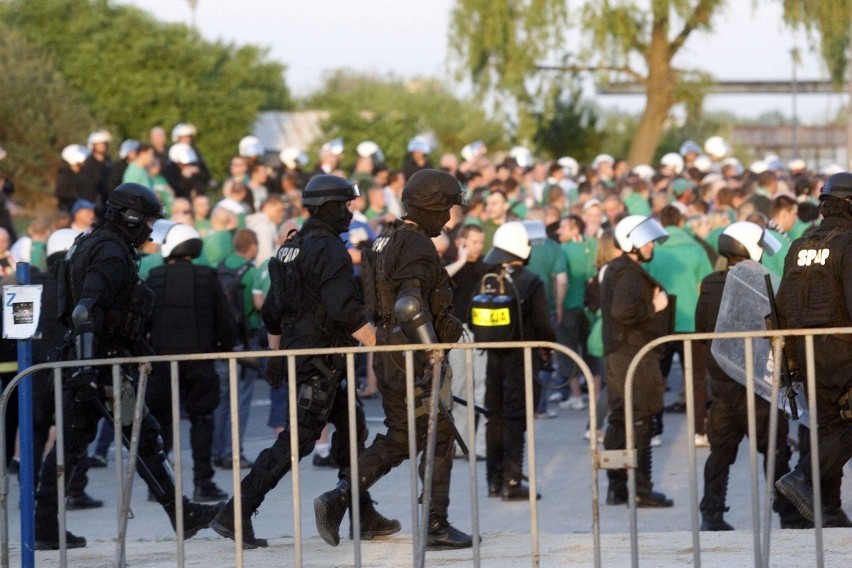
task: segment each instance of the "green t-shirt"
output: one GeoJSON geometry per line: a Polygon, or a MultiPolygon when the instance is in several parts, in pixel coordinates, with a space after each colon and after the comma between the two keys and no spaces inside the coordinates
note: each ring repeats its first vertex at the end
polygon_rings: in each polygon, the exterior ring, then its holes
{"type": "Polygon", "coordinates": [[[652,212],[651,207],[647,199],[637,192],[630,192],[623,200],[624,205],[630,215],[639,215],[650,216],[652,212]]]}
{"type": "Polygon", "coordinates": [[[675,332],[693,332],[695,328],[695,311],[699,295],[699,286],[704,277],[712,272],[713,268],[703,247],[699,244],[682,229],[675,226],[666,226],[666,230],[669,234],[668,240],[655,246],[652,261],[643,264],[644,269],[662,285],[669,294],[676,295],[675,316],[675,332]]]}
{"type": "Polygon", "coordinates": [[[269,269],[268,267],[271,257],[267,259],[258,267],[260,288],[263,291],[264,297],[267,296],[271,286],[271,280],[269,274],[269,269]]]}
{"type": "Polygon", "coordinates": [[[588,279],[596,274],[597,239],[583,237],[582,241],[578,242],[571,241],[562,243],[561,248],[566,258],[568,278],[568,288],[563,304],[564,309],[580,309],[584,307],[585,285],[588,279]]]}
{"type": "Polygon", "coordinates": [[[556,311],[555,306],[555,300],[553,292],[553,276],[559,274],[567,273],[567,265],[565,256],[560,247],[560,245],[551,239],[546,239],[543,243],[533,246],[531,252],[528,264],[525,268],[532,273],[538,276],[543,282],[551,315],[555,315],[556,311]]]}
{"type": "Polygon", "coordinates": [[[145,169],[132,162],[128,164],[128,165],[123,175],[122,180],[123,183],[137,183],[149,189],[154,189],[154,181],[145,169]]]}
{"type": "Polygon", "coordinates": [[[143,257],[140,261],[138,271],[140,278],[144,281],[146,281],[151,270],[156,267],[164,265],[164,260],[162,254],[159,252],[154,252],[143,257]]]}
{"type": "Polygon", "coordinates": [[[46,256],[46,242],[33,240],[32,243],[30,257],[30,261],[32,265],[42,271],[47,271],[46,256]]]}
{"type": "Polygon", "coordinates": [[[214,268],[229,255],[233,252],[233,234],[229,231],[220,230],[222,231],[215,231],[203,238],[203,254],[205,264],[214,268]]]}
{"type": "Polygon", "coordinates": [[[255,291],[263,292],[260,270],[250,261],[234,253],[230,253],[224,260],[225,267],[230,269],[237,270],[243,267],[246,263],[250,263],[250,266],[243,276],[241,280],[243,287],[243,305],[244,311],[251,329],[257,329],[261,327],[261,321],[259,312],[254,308],[253,295],[255,291]]]}
{"type": "Polygon", "coordinates": [[[781,278],[783,275],[785,258],[791,247],[792,241],[789,235],[784,235],[772,229],[766,229],[769,233],[777,239],[782,246],[775,255],[763,254],[761,258],[761,262],[766,268],[781,278]]]}

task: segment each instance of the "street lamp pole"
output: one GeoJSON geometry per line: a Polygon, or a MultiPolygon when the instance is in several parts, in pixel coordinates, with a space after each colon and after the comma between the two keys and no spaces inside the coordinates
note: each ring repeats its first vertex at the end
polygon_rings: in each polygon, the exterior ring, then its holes
{"type": "Polygon", "coordinates": [[[797,78],[797,67],[800,61],[800,52],[796,46],[790,50],[792,62],[792,141],[792,159],[798,159],[798,125],[797,102],[797,93],[798,89],[797,78]]]}

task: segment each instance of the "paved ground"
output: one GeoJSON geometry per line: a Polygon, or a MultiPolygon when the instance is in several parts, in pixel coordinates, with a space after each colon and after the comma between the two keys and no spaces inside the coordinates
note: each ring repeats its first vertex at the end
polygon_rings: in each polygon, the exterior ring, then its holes
{"type": "MultiPolygon", "coordinates": [[[[538,525],[542,535],[542,565],[591,565],[592,485],[588,442],[583,437],[589,411],[559,410],[558,418],[536,421],[537,471],[541,499],[538,509],[538,525]]],[[[690,517],[686,428],[683,414],[666,414],[662,446],[654,450],[654,478],[657,488],[676,500],[672,510],[639,510],[640,550],[657,560],[643,560],[643,565],[691,565],[690,517]]],[[[531,549],[529,504],[507,503],[486,497],[484,462],[475,467],[479,508],[484,566],[526,565],[531,549]]],[[[103,509],[68,513],[68,528],[91,541],[86,551],[69,551],[72,566],[98,566],[110,564],[116,527],[115,471],[111,469],[90,470],[89,493],[107,503],[103,509]]],[[[409,462],[405,462],[376,485],[372,492],[378,511],[401,520],[403,532],[388,543],[365,543],[363,566],[409,565],[412,518],[409,502],[409,462]]],[[[160,506],[147,502],[145,485],[137,478],[134,488],[133,514],[128,531],[128,561],[131,566],[174,566],[174,533],[160,506]]],[[[729,522],[741,530],[719,542],[717,535],[702,534],[702,550],[716,558],[738,558],[751,565],[751,523],[748,448],[744,441],[729,484],[729,522]]],[[[292,478],[288,475],[268,496],[253,522],[257,535],[274,539],[271,550],[246,552],[247,566],[283,565],[293,554],[292,478]]],[[[306,566],[351,566],[352,548],[330,549],[317,537],[311,503],[315,496],[335,486],[337,471],[312,467],[310,457],[301,463],[301,525],[306,566]]],[[[604,555],[615,555],[603,566],[624,566],[629,555],[627,508],[602,505],[600,509],[601,530],[604,535],[604,555]]],[[[210,531],[204,531],[187,544],[187,565],[232,564],[233,545],[210,531]]],[[[470,470],[467,461],[455,461],[449,520],[468,533],[471,529],[470,470]]],[[[265,426],[268,409],[265,383],[258,383],[244,453],[252,458],[272,442],[272,431],[265,426]]],[[[791,564],[778,561],[778,566],[813,566],[813,531],[796,531],[794,551],[806,559],[791,564]]],[[[15,478],[10,483],[10,537],[15,551],[19,548],[18,487],[15,478]]],[[[440,565],[471,565],[471,552],[431,554],[429,558],[440,565]]],[[[365,402],[371,435],[383,430],[380,401],[373,399],[365,402]]],[[[843,536],[849,531],[828,531],[834,554],[852,554],[852,538],[843,536]]],[[[224,488],[231,489],[231,471],[217,470],[216,481],[224,488]]],[[[39,565],[54,565],[58,553],[38,553],[39,565]]],[[[191,480],[191,458],[187,450],[183,455],[185,480],[191,480]]],[[[845,508],[850,511],[852,497],[848,475],[844,486],[845,508]]],[[[792,531],[778,531],[773,546],[790,541],[792,531]]],[[[708,450],[697,450],[699,480],[708,450]]],[[[606,480],[602,473],[599,483],[601,496],[605,498],[606,480]]]]}

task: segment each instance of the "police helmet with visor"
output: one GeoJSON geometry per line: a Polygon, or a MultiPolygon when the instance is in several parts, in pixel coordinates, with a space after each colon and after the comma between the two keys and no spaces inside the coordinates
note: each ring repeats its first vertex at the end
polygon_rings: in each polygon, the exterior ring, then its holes
{"type": "Polygon", "coordinates": [[[619,222],[615,228],[614,235],[619,248],[628,253],[639,249],[652,241],[663,242],[668,238],[668,233],[654,218],[641,215],[630,215],[619,222]]]}
{"type": "Polygon", "coordinates": [[[821,200],[827,197],[843,199],[848,199],[852,197],[852,173],[846,172],[839,172],[828,177],[821,190],[820,197],[821,200]]]}
{"type": "Polygon", "coordinates": [[[720,254],[730,260],[737,258],[750,259],[759,263],[764,252],[771,256],[780,250],[781,244],[773,235],[760,226],[752,222],[741,221],[730,224],[719,237],[718,245],[720,254]]]}
{"type": "Polygon", "coordinates": [[[532,249],[528,230],[524,223],[519,221],[511,221],[503,224],[494,232],[493,247],[484,258],[485,264],[500,264],[515,261],[527,261],[532,249]]]}
{"type": "Polygon", "coordinates": [[[111,193],[107,201],[107,207],[105,219],[110,222],[122,232],[129,244],[140,245],[150,236],[154,226],[154,222],[163,218],[163,210],[162,205],[153,191],[140,184],[128,182],[120,185],[111,193]]]}

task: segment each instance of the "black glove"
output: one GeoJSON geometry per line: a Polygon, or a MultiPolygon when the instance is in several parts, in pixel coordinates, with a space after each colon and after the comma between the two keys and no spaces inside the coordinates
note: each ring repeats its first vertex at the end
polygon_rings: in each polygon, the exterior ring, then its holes
{"type": "Polygon", "coordinates": [[[68,386],[75,391],[75,401],[82,402],[90,401],[96,398],[98,392],[97,373],[93,367],[83,367],[74,372],[67,382],[68,386]]]}
{"type": "Polygon", "coordinates": [[[265,379],[272,389],[278,389],[287,380],[287,376],[284,363],[286,362],[284,357],[277,356],[268,358],[265,371],[265,379]]]}

